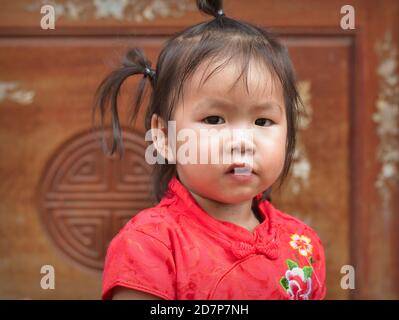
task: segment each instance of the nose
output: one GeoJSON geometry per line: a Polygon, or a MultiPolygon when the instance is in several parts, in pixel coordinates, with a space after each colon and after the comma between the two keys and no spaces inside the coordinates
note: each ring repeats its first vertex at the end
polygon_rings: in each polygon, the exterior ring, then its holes
{"type": "Polygon", "coordinates": [[[227,144],[226,149],[227,153],[234,157],[236,156],[253,157],[255,150],[253,138],[253,135],[251,131],[247,129],[243,130],[237,130],[233,132],[232,137],[227,144]]]}
{"type": "Polygon", "coordinates": [[[240,139],[240,140],[236,141],[238,140],[232,141],[232,142],[230,146],[230,151],[232,155],[252,155],[254,150],[252,142],[251,142],[248,140],[244,140],[240,139]]]}

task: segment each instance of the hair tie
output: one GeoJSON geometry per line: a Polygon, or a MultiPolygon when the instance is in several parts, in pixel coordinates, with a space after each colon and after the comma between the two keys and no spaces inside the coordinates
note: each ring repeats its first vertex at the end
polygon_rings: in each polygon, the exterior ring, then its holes
{"type": "Polygon", "coordinates": [[[223,9],[221,9],[217,11],[218,18],[219,17],[224,16],[225,15],[223,9]]]}
{"type": "Polygon", "coordinates": [[[146,67],[144,71],[144,75],[145,77],[148,76],[152,78],[155,74],[155,70],[152,69],[148,67],[146,67]]]}

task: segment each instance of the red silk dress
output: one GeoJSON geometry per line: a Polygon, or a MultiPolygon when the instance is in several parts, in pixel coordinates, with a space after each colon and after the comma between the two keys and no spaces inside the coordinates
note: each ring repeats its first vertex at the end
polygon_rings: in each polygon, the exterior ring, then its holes
{"type": "Polygon", "coordinates": [[[132,218],[113,239],[108,247],[103,274],[103,284],[102,299],[112,299],[112,289],[118,286],[141,291],[169,300],[252,299],[290,299],[294,300],[323,299],[326,293],[325,278],[325,257],[321,241],[315,232],[301,221],[276,209],[268,200],[261,200],[261,193],[256,196],[259,201],[258,210],[262,218],[261,223],[252,232],[234,223],[219,220],[207,214],[197,203],[191,194],[177,178],[173,177],[169,183],[167,193],[156,206],[142,211],[132,218]]]}

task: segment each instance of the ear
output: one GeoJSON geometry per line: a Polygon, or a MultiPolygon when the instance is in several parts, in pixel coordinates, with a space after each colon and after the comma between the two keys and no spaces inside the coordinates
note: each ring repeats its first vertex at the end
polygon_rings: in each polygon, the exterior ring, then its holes
{"type": "Polygon", "coordinates": [[[163,158],[168,160],[168,163],[173,163],[174,159],[172,150],[169,144],[168,135],[168,129],[166,124],[164,120],[158,115],[154,112],[151,119],[151,133],[153,142],[155,147],[157,151],[163,158]]]}

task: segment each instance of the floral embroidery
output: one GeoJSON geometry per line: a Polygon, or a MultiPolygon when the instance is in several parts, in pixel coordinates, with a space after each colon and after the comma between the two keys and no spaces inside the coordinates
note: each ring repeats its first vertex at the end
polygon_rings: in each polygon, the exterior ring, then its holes
{"type": "Polygon", "coordinates": [[[312,290],[312,281],[311,277],[313,272],[313,267],[309,266],[305,266],[301,269],[295,261],[288,259],[286,261],[288,268],[285,274],[280,280],[280,284],[286,291],[289,296],[290,300],[308,300],[312,290]]]}
{"type": "Polygon", "coordinates": [[[294,234],[291,236],[291,240],[289,243],[292,248],[296,250],[303,256],[307,257],[307,256],[312,254],[313,247],[310,243],[311,241],[312,240],[307,237],[303,235],[294,234]]]}

